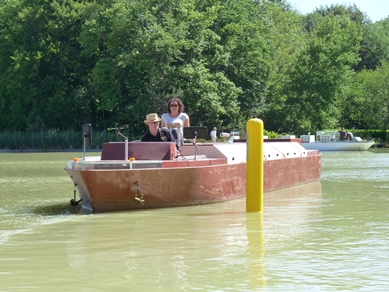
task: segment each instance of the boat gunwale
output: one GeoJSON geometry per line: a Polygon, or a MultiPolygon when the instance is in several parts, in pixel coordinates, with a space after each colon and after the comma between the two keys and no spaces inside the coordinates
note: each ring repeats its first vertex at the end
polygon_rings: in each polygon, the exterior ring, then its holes
{"type": "Polygon", "coordinates": [[[126,171],[131,170],[145,170],[158,169],[181,168],[186,168],[203,167],[233,164],[239,164],[237,163],[227,163],[227,158],[202,158],[200,159],[172,160],[140,160],[132,162],[131,161],[111,160],[106,160],[92,161],[88,160],[78,161],[69,161],[73,167],[66,167],[65,170],[90,171],[102,171],[109,170],[113,171],[120,170],[126,171]],[[138,167],[142,165],[160,165],[160,167],[138,167]]]}

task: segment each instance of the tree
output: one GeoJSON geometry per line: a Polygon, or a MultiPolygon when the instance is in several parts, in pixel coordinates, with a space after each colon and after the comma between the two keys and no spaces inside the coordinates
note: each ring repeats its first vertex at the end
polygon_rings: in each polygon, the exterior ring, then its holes
{"type": "Polygon", "coordinates": [[[285,89],[286,85],[291,82],[291,77],[290,72],[296,64],[301,52],[306,48],[307,33],[303,30],[302,23],[303,17],[296,12],[291,10],[287,7],[276,5],[268,5],[266,11],[266,19],[272,20],[267,23],[271,42],[272,58],[272,64],[268,76],[266,100],[263,106],[263,112],[262,119],[263,119],[267,130],[279,132],[286,132],[290,130],[289,125],[285,120],[285,111],[284,107],[288,94],[285,89]]]}
{"type": "Polygon", "coordinates": [[[122,124],[131,124],[129,137],[139,137],[145,129],[143,122],[145,114],[152,112],[164,113],[166,101],[172,97],[182,97],[193,125],[217,126],[221,130],[244,129],[246,120],[255,117],[262,118],[268,130],[300,133],[339,125],[339,121],[361,122],[356,109],[350,115],[345,106],[353,106],[346,99],[351,93],[357,95],[359,89],[352,91],[355,73],[352,69],[375,68],[387,60],[387,20],[373,24],[354,6],[340,6],[322,7],[307,16],[298,15],[285,0],[258,1],[242,0],[219,0],[203,1],[187,0],[103,1],[81,0],[30,1],[24,0],[8,0],[0,3],[0,126],[7,129],[30,130],[45,128],[68,129],[89,122],[97,129],[104,129],[122,124]],[[363,59],[358,66],[358,52],[363,59]],[[362,30],[364,38],[360,49],[362,30]]]}
{"type": "Polygon", "coordinates": [[[381,63],[385,61],[389,61],[389,17],[384,20],[375,23],[371,23],[366,25],[363,38],[361,42],[361,48],[359,53],[361,57],[361,60],[356,68],[359,71],[366,69],[376,69],[381,63]]]}
{"type": "Polygon", "coordinates": [[[363,70],[357,75],[355,85],[346,105],[348,114],[348,120],[351,126],[363,129],[378,129],[387,130],[389,127],[389,62],[385,61],[375,70],[363,70]]]}
{"type": "Polygon", "coordinates": [[[359,27],[347,17],[343,16],[338,17],[330,16],[326,16],[316,23],[310,36],[307,48],[301,53],[295,67],[290,72],[292,77],[290,82],[286,88],[288,97],[285,103],[285,112],[286,120],[290,125],[291,131],[300,133],[320,129],[337,127],[342,113],[340,106],[348,91],[352,83],[354,74],[352,68],[358,61],[358,56],[359,44],[361,37],[361,31],[359,27]]]}
{"type": "Polygon", "coordinates": [[[171,96],[177,96],[183,99],[191,117],[192,124],[215,125],[230,127],[236,126],[260,108],[264,90],[261,81],[266,79],[268,52],[266,39],[262,34],[264,26],[259,20],[260,8],[258,4],[247,0],[231,1],[211,1],[205,2],[189,0],[177,1],[163,1],[150,0],[138,2],[119,1],[110,7],[106,7],[85,22],[80,38],[85,54],[99,56],[93,69],[92,82],[100,108],[111,123],[114,119],[130,121],[135,126],[147,112],[163,112],[165,103],[171,96]]]}
{"type": "Polygon", "coordinates": [[[94,110],[93,106],[88,100],[83,98],[88,90],[87,73],[87,58],[79,59],[80,46],[77,40],[81,26],[80,15],[83,6],[74,1],[49,1],[45,0],[29,1],[17,1],[9,0],[0,11],[0,38],[1,66],[5,69],[0,72],[1,112],[8,111],[9,119],[2,120],[1,127],[11,129],[26,129],[35,130],[43,128],[52,128],[65,129],[71,127],[75,121],[80,124],[91,117],[94,110]]]}

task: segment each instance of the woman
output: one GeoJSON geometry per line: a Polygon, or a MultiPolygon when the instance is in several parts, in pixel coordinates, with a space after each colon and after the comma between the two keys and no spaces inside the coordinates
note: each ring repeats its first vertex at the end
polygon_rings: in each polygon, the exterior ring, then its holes
{"type": "Polygon", "coordinates": [[[168,101],[167,106],[167,113],[165,113],[161,116],[162,120],[161,125],[162,128],[167,127],[174,136],[178,135],[174,132],[179,131],[180,138],[175,136],[176,140],[180,140],[183,135],[183,131],[184,127],[189,127],[190,125],[189,116],[183,112],[185,107],[182,101],[178,98],[173,98],[168,101]]]}

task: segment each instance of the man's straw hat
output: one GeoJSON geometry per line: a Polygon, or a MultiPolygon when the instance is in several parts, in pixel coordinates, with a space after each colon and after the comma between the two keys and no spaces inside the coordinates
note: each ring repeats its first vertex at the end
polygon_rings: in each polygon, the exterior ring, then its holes
{"type": "Polygon", "coordinates": [[[146,115],[146,120],[144,122],[147,124],[151,122],[157,122],[161,121],[161,120],[156,113],[153,113],[146,115]]]}

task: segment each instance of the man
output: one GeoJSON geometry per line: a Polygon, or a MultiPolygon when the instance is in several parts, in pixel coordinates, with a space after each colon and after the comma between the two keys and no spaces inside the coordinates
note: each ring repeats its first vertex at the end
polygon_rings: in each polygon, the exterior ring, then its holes
{"type": "Polygon", "coordinates": [[[171,135],[170,131],[166,128],[161,128],[160,129],[159,124],[161,120],[156,113],[153,113],[146,115],[146,120],[144,121],[148,126],[149,128],[145,135],[143,136],[141,140],[142,142],[146,141],[163,142],[175,142],[175,138],[171,135]]]}
{"type": "Polygon", "coordinates": [[[339,133],[339,139],[340,141],[344,141],[346,138],[346,133],[343,127],[342,127],[340,131],[338,131],[339,133]]]}
{"type": "Polygon", "coordinates": [[[156,113],[151,113],[146,116],[146,120],[144,122],[148,125],[149,129],[146,133],[142,138],[141,141],[144,142],[150,141],[155,142],[176,142],[176,150],[177,148],[176,158],[180,153],[180,149],[179,140],[178,142],[167,128],[161,128],[160,129],[159,124],[161,120],[156,113]]]}
{"type": "Polygon", "coordinates": [[[216,143],[217,135],[217,129],[218,128],[214,127],[210,134],[212,142],[212,143],[216,143]]]}

